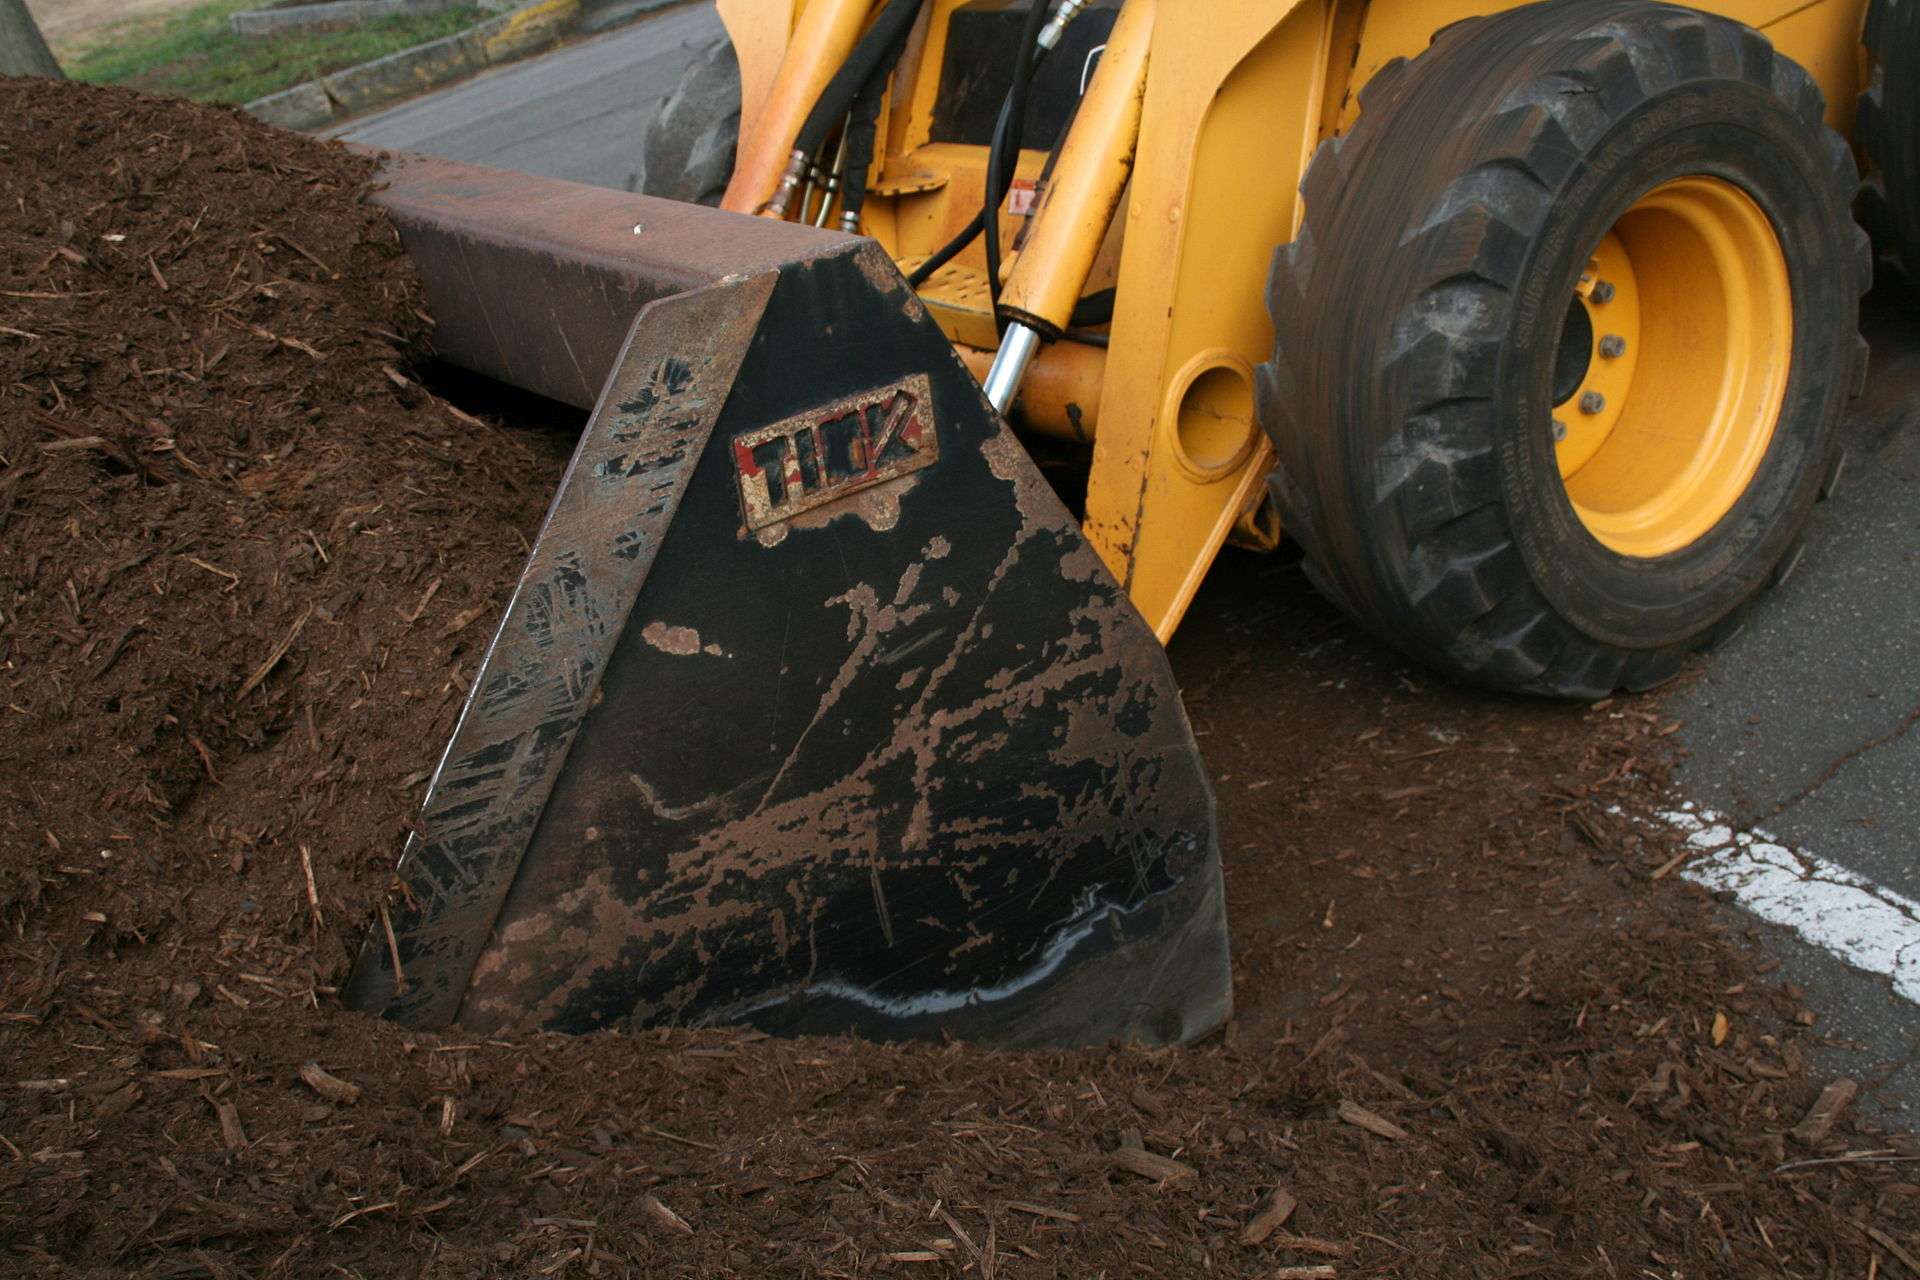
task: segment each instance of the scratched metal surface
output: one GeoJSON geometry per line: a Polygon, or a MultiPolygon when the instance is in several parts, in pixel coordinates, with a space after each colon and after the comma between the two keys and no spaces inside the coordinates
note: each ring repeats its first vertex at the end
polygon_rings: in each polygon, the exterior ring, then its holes
{"type": "Polygon", "coordinates": [[[644,312],[582,436],[512,600],[472,684],[469,699],[431,783],[419,823],[398,868],[407,893],[391,914],[397,947],[387,947],[384,926],[369,940],[346,995],[349,1002],[423,1025],[445,1024],[456,1015],[477,957],[490,932],[604,672],[607,657],[657,556],[714,427],[776,278],[766,274],[666,298],[644,312]]]}
{"type": "Polygon", "coordinates": [[[469,368],[578,404],[614,369],[436,775],[391,906],[393,943],[377,921],[346,992],[348,1002],[419,1026],[570,1028],[748,1020],[775,1031],[960,1036],[1007,1045],[1184,1040],[1220,1024],[1231,1004],[1212,797],[1163,652],[883,252],[855,238],[434,161],[394,163],[385,201],[427,282],[440,354],[469,368]],[[644,305],[623,352],[615,339],[644,305]]]}
{"type": "Polygon", "coordinates": [[[371,199],[387,211],[425,285],[435,329],[435,354],[452,363],[586,410],[594,406],[635,316],[647,303],[736,276],[758,274],[817,255],[843,251],[856,240],[843,234],[531,175],[421,156],[383,155],[382,186],[371,199]]]}
{"type": "Polygon", "coordinates": [[[870,248],[786,267],[671,531],[608,662],[600,701],[589,711],[458,1015],[473,1030],[749,1021],[774,1031],[910,1036],[945,1032],[1006,1045],[1183,1040],[1216,1026],[1228,1010],[1225,934],[1211,796],[1163,651],[889,263],[870,248]],[[848,465],[841,497],[787,494],[789,519],[771,529],[743,497],[740,441],[764,448],[769,427],[799,431],[871,404],[875,422],[912,419],[899,397],[925,396],[938,458],[911,470],[848,465]]]}

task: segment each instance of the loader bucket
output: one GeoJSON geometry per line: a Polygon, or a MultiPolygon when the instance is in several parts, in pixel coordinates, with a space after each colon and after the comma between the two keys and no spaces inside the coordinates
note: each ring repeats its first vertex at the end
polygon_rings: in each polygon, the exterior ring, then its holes
{"type": "Polygon", "coordinates": [[[1222,1023],[1231,1006],[1221,879],[1210,788],[1163,651],[881,249],[862,238],[433,160],[394,160],[381,196],[425,278],[444,358],[593,411],[433,779],[384,921],[375,923],[345,993],[351,1005],[420,1026],[496,1031],[747,1022],[774,1032],[956,1037],[1009,1046],[1185,1041],[1222,1023]]]}

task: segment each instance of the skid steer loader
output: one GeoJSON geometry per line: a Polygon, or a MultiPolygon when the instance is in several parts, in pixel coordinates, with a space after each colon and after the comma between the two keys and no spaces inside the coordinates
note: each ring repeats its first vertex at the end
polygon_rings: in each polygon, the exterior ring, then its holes
{"type": "Polygon", "coordinates": [[[1915,228],[1916,5],[1845,0],[1721,0],[1698,7],[1612,0],[720,0],[730,42],[705,56],[645,142],[647,185],[718,209],[400,156],[381,195],[427,283],[442,357],[593,412],[478,676],[348,990],[351,1003],[423,1026],[567,1028],[748,1021],[772,1031],[960,1036],[1005,1045],[1191,1040],[1231,1010],[1221,872],[1210,787],[1162,650],[1224,543],[1269,550],[1290,535],[1319,588],[1384,640],[1467,682],[1574,699],[1654,686],[1736,626],[1755,596],[1791,571],[1807,511],[1838,474],[1837,420],[1865,370],[1856,317],[1872,254],[1853,217],[1859,143],[1891,256],[1915,228]],[[1019,437],[1078,461],[1086,489],[1071,511],[1042,478],[1019,437]]]}

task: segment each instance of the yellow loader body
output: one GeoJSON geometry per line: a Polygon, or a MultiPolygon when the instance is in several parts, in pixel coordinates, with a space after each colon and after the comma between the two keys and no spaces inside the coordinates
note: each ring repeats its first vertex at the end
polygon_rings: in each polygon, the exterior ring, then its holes
{"type": "MultiPolygon", "coordinates": [[[[1272,352],[1275,337],[1261,287],[1275,248],[1293,238],[1301,216],[1300,184],[1318,146],[1354,123],[1360,90],[1384,66],[1416,56],[1448,24],[1517,7],[1470,0],[1127,0],[1140,83],[1114,86],[1116,96],[1139,93],[1137,138],[1127,137],[1132,177],[1117,217],[1046,229],[1050,208],[1025,217],[1002,210],[1003,239],[1047,240],[1047,251],[1028,258],[1042,289],[1074,274],[1057,247],[1076,238],[1098,240],[1092,274],[1063,286],[1118,289],[1106,351],[1064,343],[1047,348],[1030,371],[1020,419],[1029,430],[1092,442],[1084,532],[1163,642],[1172,637],[1213,559],[1229,539],[1270,550],[1283,532],[1263,488],[1274,454],[1255,417],[1252,369],[1272,352]]],[[[854,43],[872,7],[867,0],[719,0],[741,61],[741,158],[724,207],[755,213],[773,193],[802,117],[854,43]]],[[[978,207],[985,184],[986,148],[930,142],[938,74],[951,17],[964,0],[932,0],[895,79],[912,91],[889,104],[863,229],[908,269],[947,240],[978,207]]],[[[1862,0],[1721,0],[1690,6],[1755,27],[1819,81],[1832,126],[1849,135],[1863,78],[1862,0]]],[[[972,368],[985,373],[995,328],[979,282],[985,265],[977,243],[955,261],[965,271],[922,292],[972,368]]],[[[1037,177],[1042,157],[1024,154],[1020,176],[1037,177]]]]}

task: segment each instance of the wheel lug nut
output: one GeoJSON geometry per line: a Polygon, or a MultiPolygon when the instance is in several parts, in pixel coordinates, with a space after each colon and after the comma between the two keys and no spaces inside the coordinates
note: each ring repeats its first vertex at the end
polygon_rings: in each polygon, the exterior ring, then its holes
{"type": "Polygon", "coordinates": [[[1607,403],[1604,395],[1596,391],[1588,391],[1582,395],[1579,405],[1582,412],[1589,415],[1596,415],[1604,411],[1607,403]]]}
{"type": "Polygon", "coordinates": [[[1568,429],[1566,423],[1558,419],[1553,419],[1551,425],[1551,432],[1553,440],[1557,443],[1564,442],[1568,434],[1568,429]]]}
{"type": "Polygon", "coordinates": [[[1593,303],[1599,305],[1604,305],[1612,301],[1616,292],[1615,286],[1611,283],[1600,279],[1593,285],[1590,296],[1593,303]]]}
{"type": "Polygon", "coordinates": [[[1603,337],[1599,345],[1599,352],[1604,358],[1616,359],[1624,355],[1627,349],[1627,342],[1623,337],[1616,335],[1608,335],[1603,337]]]}

